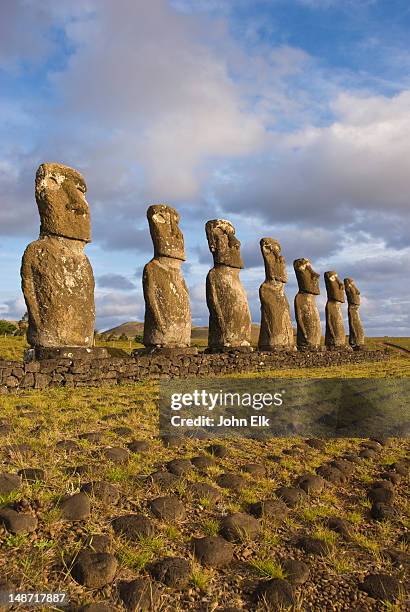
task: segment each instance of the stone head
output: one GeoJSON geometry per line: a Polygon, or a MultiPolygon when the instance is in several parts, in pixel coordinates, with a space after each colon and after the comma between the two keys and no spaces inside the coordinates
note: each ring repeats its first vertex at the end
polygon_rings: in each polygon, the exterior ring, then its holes
{"type": "Polygon", "coordinates": [[[91,241],[90,214],[89,207],[85,198],[86,184],[82,175],[74,169],[67,166],[55,163],[43,163],[38,168],[35,181],[35,195],[41,220],[40,235],[54,235],[87,242],[91,241]]]}
{"type": "Polygon", "coordinates": [[[235,235],[235,230],[233,226],[229,221],[221,219],[215,219],[207,222],[205,227],[208,244],[214,260],[214,264],[224,265],[235,268],[244,268],[240,253],[240,242],[235,235]]]}
{"type": "Polygon", "coordinates": [[[327,271],[324,275],[327,294],[328,299],[331,300],[337,301],[341,303],[345,303],[344,285],[342,281],[338,277],[337,273],[334,271],[327,271]]]}
{"type": "Polygon", "coordinates": [[[311,264],[310,260],[304,258],[300,258],[295,260],[293,264],[300,292],[318,295],[320,294],[319,280],[320,274],[314,271],[311,264]]]}
{"type": "Polygon", "coordinates": [[[347,298],[348,304],[355,305],[359,306],[361,301],[360,296],[360,291],[356,286],[352,278],[344,278],[344,285],[347,298]]]}
{"type": "Polygon", "coordinates": [[[264,260],[266,277],[269,280],[276,280],[285,283],[287,282],[288,278],[285,259],[281,254],[281,247],[279,242],[271,238],[265,238],[260,239],[260,246],[262,254],[264,260]]]}
{"type": "Polygon", "coordinates": [[[179,227],[180,216],[176,209],[164,204],[156,204],[149,207],[147,211],[147,216],[150,232],[154,247],[154,255],[157,257],[163,256],[185,261],[184,240],[183,235],[179,227]]]}

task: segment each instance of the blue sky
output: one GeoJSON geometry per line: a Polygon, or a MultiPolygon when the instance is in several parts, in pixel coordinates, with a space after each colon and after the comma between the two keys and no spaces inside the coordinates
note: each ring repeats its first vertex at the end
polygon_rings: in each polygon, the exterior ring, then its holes
{"type": "MultiPolygon", "coordinates": [[[[408,276],[410,269],[410,5],[404,0],[267,0],[86,0],[75,3],[64,0],[3,0],[0,30],[0,260],[1,264],[0,317],[18,318],[25,310],[20,288],[19,267],[24,246],[38,236],[39,220],[33,192],[35,170],[42,161],[58,161],[78,168],[86,178],[93,225],[93,243],[86,248],[96,276],[97,327],[101,330],[128,320],[142,320],[144,311],[140,271],[152,252],[145,212],[148,205],[162,200],[179,208],[188,258],[184,268],[191,295],[194,324],[206,324],[205,278],[211,262],[204,231],[205,220],[219,216],[234,221],[247,267],[242,273],[255,322],[259,320],[258,288],[264,277],[258,242],[263,235],[278,238],[289,266],[288,296],[291,303],[297,290],[291,261],[308,256],[319,273],[336,268],[340,277],[353,276],[363,295],[362,315],[368,335],[410,335],[410,305],[408,276]]],[[[326,303],[323,276],[320,309],[326,303]]]]}

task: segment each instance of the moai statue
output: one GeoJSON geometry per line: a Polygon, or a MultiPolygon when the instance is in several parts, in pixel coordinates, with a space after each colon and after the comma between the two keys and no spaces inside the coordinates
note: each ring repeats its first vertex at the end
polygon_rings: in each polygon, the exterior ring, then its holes
{"type": "Polygon", "coordinates": [[[81,357],[91,354],[96,357],[107,357],[106,349],[93,349],[95,321],[94,278],[90,262],[83,251],[86,244],[91,240],[89,207],[85,198],[86,188],[85,180],[79,172],[67,166],[55,163],[43,163],[37,170],[35,184],[35,195],[41,221],[39,239],[29,244],[24,253],[21,268],[22,288],[28,312],[28,326],[27,339],[34,351],[29,351],[26,358],[81,357]]]}
{"type": "Polygon", "coordinates": [[[172,350],[184,349],[184,352],[195,352],[194,348],[190,351],[191,329],[191,314],[188,290],[181,271],[181,263],[185,261],[184,238],[178,224],[180,219],[178,212],[173,208],[164,204],[158,204],[148,207],[147,214],[150,232],[154,247],[154,257],[145,265],[143,273],[143,288],[145,303],[144,336],[143,343],[148,350],[165,352],[172,350]]]}
{"type": "Polygon", "coordinates": [[[279,242],[270,238],[261,238],[260,245],[265,267],[265,280],[258,290],[261,304],[261,322],[258,348],[263,351],[269,351],[280,349],[294,350],[295,346],[289,303],[284,291],[288,278],[285,259],[281,254],[281,248],[279,242]]]}
{"type": "Polygon", "coordinates": [[[325,347],[330,350],[343,347],[346,347],[346,338],[343,317],[340,304],[345,302],[344,285],[340,280],[336,272],[332,271],[327,271],[324,275],[327,294],[327,301],[325,310],[326,318],[325,347]]]}
{"type": "Polygon", "coordinates": [[[213,255],[214,266],[208,273],[206,281],[206,297],[209,313],[208,352],[214,352],[236,350],[251,351],[251,317],[246,293],[240,280],[239,273],[243,266],[243,262],[240,255],[240,242],[235,235],[235,229],[229,221],[218,219],[207,221],[205,228],[209,247],[213,255]]]}
{"type": "Polygon", "coordinates": [[[358,350],[364,347],[365,341],[365,336],[359,313],[360,301],[360,292],[355,285],[354,281],[350,278],[344,279],[344,283],[348,304],[349,337],[349,344],[354,350],[358,350]]]}
{"type": "Polygon", "coordinates": [[[319,350],[321,341],[321,326],[320,317],[316,302],[316,295],[320,295],[319,280],[320,274],[316,273],[312,268],[310,260],[302,258],[294,261],[294,269],[296,274],[299,290],[295,298],[294,306],[297,325],[297,347],[301,350],[319,350]]]}

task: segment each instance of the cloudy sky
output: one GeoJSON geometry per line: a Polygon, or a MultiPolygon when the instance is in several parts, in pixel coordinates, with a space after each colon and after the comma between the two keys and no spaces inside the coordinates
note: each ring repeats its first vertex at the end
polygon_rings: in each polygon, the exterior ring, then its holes
{"type": "MultiPolygon", "coordinates": [[[[86,177],[93,227],[93,243],[86,248],[96,276],[97,327],[102,330],[125,321],[144,319],[140,272],[153,253],[145,215],[148,204],[165,201],[179,209],[188,257],[184,269],[191,294],[194,324],[206,324],[205,278],[211,263],[204,230],[206,220],[220,216],[234,222],[246,265],[242,278],[248,292],[254,321],[259,321],[258,288],[264,277],[258,242],[263,235],[278,238],[289,266],[288,296],[291,303],[297,289],[291,262],[296,258],[308,257],[318,272],[335,269],[341,278],[353,276],[363,295],[362,316],[368,335],[410,335],[410,5],[408,0],[80,0],[1,0],[0,43],[0,317],[17,318],[25,311],[19,280],[20,259],[26,244],[38,236],[39,221],[34,196],[34,172],[42,161],[56,161],[78,168],[86,177]]],[[[320,307],[325,303],[323,275],[320,307]]]]}

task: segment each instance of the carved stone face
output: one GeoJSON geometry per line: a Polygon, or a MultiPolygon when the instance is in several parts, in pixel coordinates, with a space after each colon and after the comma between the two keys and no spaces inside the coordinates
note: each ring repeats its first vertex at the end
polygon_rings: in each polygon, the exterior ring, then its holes
{"type": "Polygon", "coordinates": [[[360,306],[360,292],[356,286],[352,278],[344,278],[344,285],[346,293],[348,304],[360,306]]]}
{"type": "Polygon", "coordinates": [[[337,301],[341,303],[345,303],[344,284],[340,280],[336,272],[334,271],[327,271],[324,275],[328,299],[331,300],[337,301]]]}
{"type": "Polygon", "coordinates": [[[80,173],[70,167],[54,163],[44,163],[37,169],[35,184],[35,195],[41,220],[40,235],[55,235],[87,242],[91,241],[90,213],[88,204],[85,198],[86,188],[85,180],[80,173]]]}
{"type": "Polygon", "coordinates": [[[320,294],[319,280],[320,274],[315,272],[311,266],[311,262],[307,259],[302,258],[294,261],[293,265],[296,274],[299,290],[300,292],[304,293],[308,293],[316,295],[320,294]]]}
{"type": "Polygon", "coordinates": [[[232,224],[228,221],[220,219],[207,221],[205,228],[208,242],[210,250],[213,254],[214,264],[220,264],[235,268],[243,268],[243,262],[240,255],[240,242],[235,235],[235,230],[232,224]]]}
{"type": "Polygon", "coordinates": [[[267,280],[276,280],[284,283],[288,282],[288,278],[285,259],[281,254],[281,247],[279,242],[271,238],[262,238],[260,241],[261,252],[264,260],[266,276],[267,280]]]}
{"type": "Polygon", "coordinates": [[[179,227],[179,223],[180,217],[177,211],[173,208],[164,204],[151,205],[148,209],[147,214],[151,236],[154,246],[154,255],[157,257],[163,256],[185,261],[184,240],[183,235],[179,227]]]}

